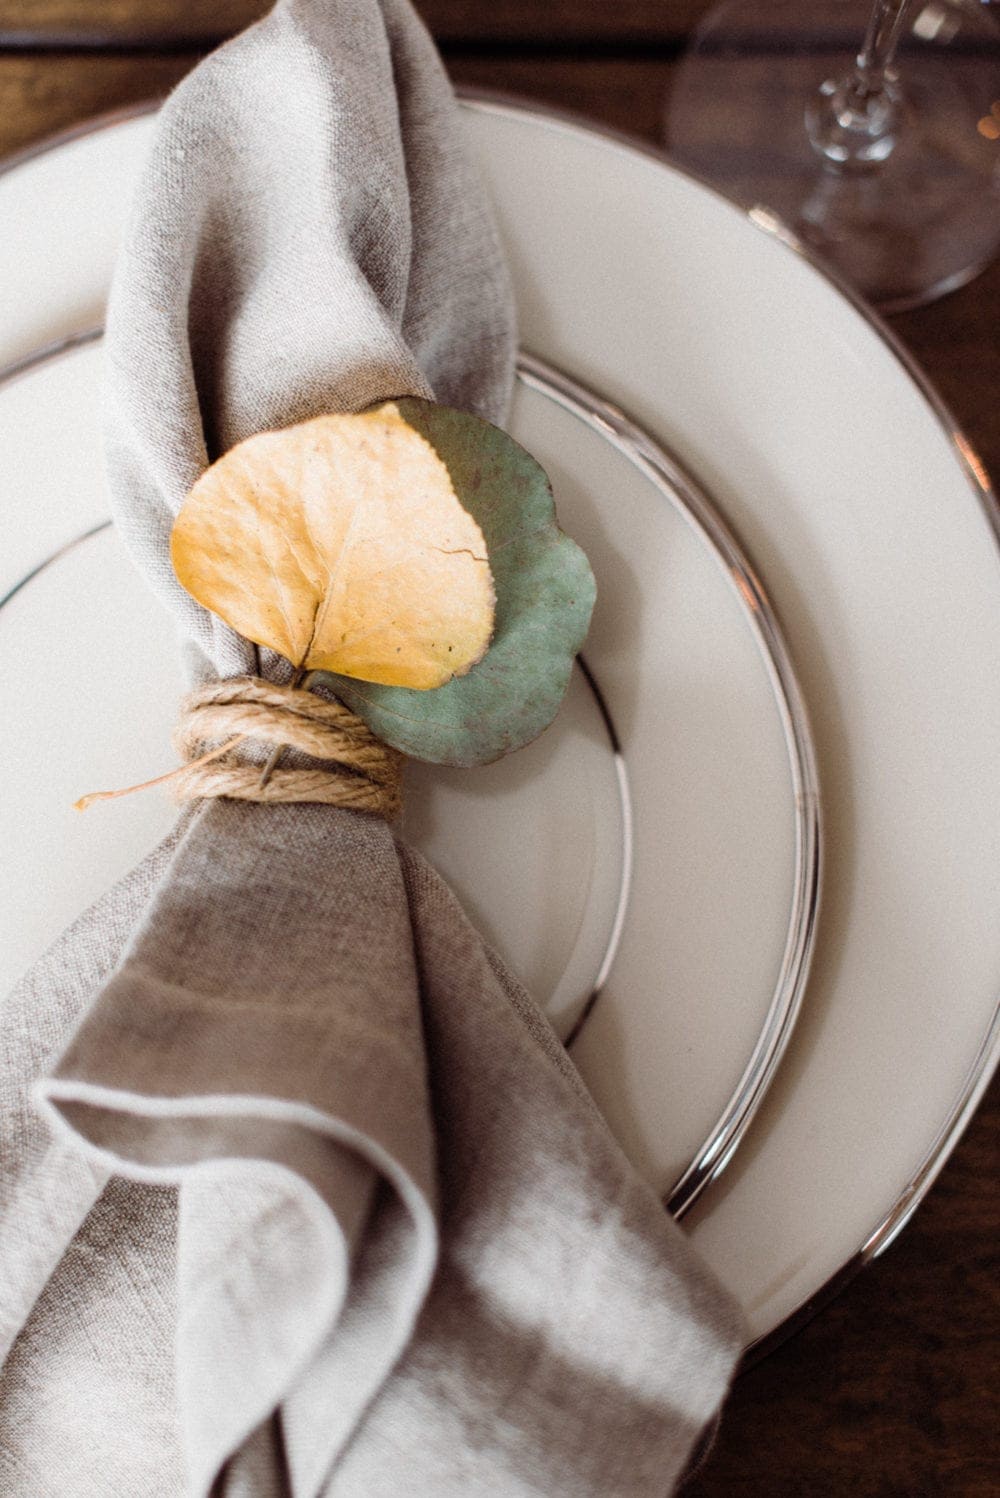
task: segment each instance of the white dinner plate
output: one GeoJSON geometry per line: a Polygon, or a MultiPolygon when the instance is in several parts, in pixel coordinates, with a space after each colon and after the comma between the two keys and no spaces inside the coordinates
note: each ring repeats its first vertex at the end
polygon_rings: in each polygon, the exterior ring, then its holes
{"type": "MultiPolygon", "coordinates": [[[[769,606],[738,547],[697,487],[621,415],[535,359],[522,359],[511,424],[552,476],[563,522],[583,542],[601,581],[587,649],[556,727],[518,755],[473,772],[410,766],[404,831],[446,874],[483,931],[542,1002],[625,1143],[649,1139],[647,1172],[680,1216],[731,1158],[766,1090],[796,1018],[815,933],[819,852],[814,755],[799,691],[769,606]],[[590,1031],[643,1027],[646,1064],[628,1079],[590,1031]],[[740,741],[740,775],[718,751],[720,735],[740,741]],[[676,1054],[685,1054],[684,1077],[665,1087],[676,1054]],[[669,843],[697,851],[680,860],[662,858],[669,843]]],[[[0,727],[6,794],[0,818],[0,903],[8,926],[0,954],[0,992],[91,901],[163,836],[175,814],[165,793],[118,803],[82,820],[72,811],[80,786],[134,782],[138,754],[163,762],[182,690],[172,620],[149,596],[108,523],[96,404],[102,351],[95,337],[75,337],[0,376],[0,536],[0,655],[9,691],[23,706],[0,727]],[[33,693],[37,658],[54,620],[71,647],[72,667],[55,695],[33,693]]]]}
{"type": "MultiPolygon", "coordinates": [[[[524,346],[624,410],[700,479],[747,547],[778,609],[815,727],[828,832],[823,915],[806,1000],[780,1072],[740,1152],[685,1220],[702,1253],[741,1299],[757,1339],[773,1333],[842,1271],[885,1246],[929,1184],[996,1064],[996,996],[1000,974],[998,748],[1000,744],[1000,578],[991,500],[967,450],[887,337],[799,253],[646,150],[530,107],[470,100],[466,125],[493,194],[515,277],[524,346]]],[[[636,812],[632,896],[619,934],[614,928],[625,870],[624,803],[610,780],[607,728],[583,682],[553,744],[572,734],[591,745],[596,812],[565,808],[565,837],[589,840],[591,869],[618,868],[590,923],[600,936],[584,970],[622,936],[610,973],[573,1053],[627,1151],[660,1190],[693,1157],[756,1043],[785,956],[798,857],[788,726],[744,603],[695,532],[643,501],[640,470],[590,428],[588,463],[575,472],[562,421],[581,421],[537,389],[521,390],[514,431],[553,468],[564,520],[595,556],[603,600],[588,651],[622,746],[636,812]],[[672,567],[697,539],[713,588],[703,595],[672,567]],[[612,486],[636,485],[620,525],[593,467],[606,460],[612,486]],[[636,739],[663,752],[656,772],[629,759],[636,739]],[[698,994],[691,975],[716,972],[719,984],[698,994]]],[[[99,322],[129,187],[149,141],[150,120],[132,117],[34,156],[0,179],[0,363],[99,322]]],[[[114,544],[95,536],[37,575],[4,613],[24,621],[18,668],[26,693],[45,664],[38,623],[88,586],[87,549],[114,544]]],[[[45,363],[4,388],[10,393],[65,372],[64,399],[35,387],[24,420],[94,431],[92,351],[45,363]]],[[[117,781],[145,774],[156,746],[108,707],[102,743],[113,746],[117,781]]],[[[36,564],[60,544],[56,525],[35,505],[36,564]]],[[[465,788],[433,787],[450,829],[465,788]]],[[[123,599],[131,584],[108,553],[100,563],[123,599]]],[[[65,671],[67,702],[85,711],[87,701],[65,671]]],[[[34,453],[66,462],[69,438],[34,453]]],[[[107,821],[102,837],[117,850],[128,839],[107,821]]],[[[122,654],[123,625],[104,637],[122,654]]],[[[66,778],[64,751],[46,767],[66,778]]]]}

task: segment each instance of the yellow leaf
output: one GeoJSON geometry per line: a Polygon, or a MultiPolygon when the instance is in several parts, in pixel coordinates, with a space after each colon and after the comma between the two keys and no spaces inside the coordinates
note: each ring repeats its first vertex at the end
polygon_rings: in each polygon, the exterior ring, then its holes
{"type": "Polygon", "coordinates": [[[495,594],[482,531],[457,498],[446,466],[427,440],[407,424],[394,402],[359,413],[327,415],[281,431],[258,434],[238,445],[204,472],[187,496],[174,525],[170,550],[177,577],[190,594],[249,640],[279,652],[294,665],[396,686],[430,690],[467,671],[485,654],[493,629],[495,594]]]}

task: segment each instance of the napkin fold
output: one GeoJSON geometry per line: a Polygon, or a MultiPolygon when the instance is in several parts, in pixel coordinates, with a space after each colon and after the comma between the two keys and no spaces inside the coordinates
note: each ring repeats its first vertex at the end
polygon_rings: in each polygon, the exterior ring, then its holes
{"type": "MultiPolygon", "coordinates": [[[[698,1434],[718,1408],[742,1340],[741,1318],[615,1145],[546,1020],[477,934],[438,875],[375,816],[322,806],[221,801],[185,813],[167,841],[68,931],[5,1003],[0,1119],[0,1356],[0,1490],[17,1496],[212,1495],[302,1498],[663,1495],[675,1482],[698,1434]]],[[[195,678],[252,672],[286,680],[288,664],[239,638],[179,588],[167,552],[173,514],[205,463],[253,432],[403,394],[421,394],[502,422],[513,382],[514,320],[502,255],[481,187],[464,156],[452,95],[432,45],[406,0],[283,0],[267,18],[201,64],[165,105],[120,260],[108,326],[108,468],[117,521],[142,569],[179,619],[195,678]]]]}

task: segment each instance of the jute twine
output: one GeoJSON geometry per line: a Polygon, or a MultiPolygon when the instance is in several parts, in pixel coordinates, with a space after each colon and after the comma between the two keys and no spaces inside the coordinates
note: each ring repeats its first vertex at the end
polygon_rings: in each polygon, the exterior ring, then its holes
{"type": "Polygon", "coordinates": [[[323,699],[300,687],[276,685],[252,676],[209,683],[185,698],[173,740],[181,757],[204,762],[189,764],[176,775],[175,790],[180,801],[219,797],[265,802],[317,802],[376,813],[391,821],[402,808],[401,775],[405,756],[377,740],[367,725],[340,702],[323,699]],[[324,763],[305,767],[277,764],[269,771],[238,756],[239,745],[249,743],[289,747],[324,763]]]}

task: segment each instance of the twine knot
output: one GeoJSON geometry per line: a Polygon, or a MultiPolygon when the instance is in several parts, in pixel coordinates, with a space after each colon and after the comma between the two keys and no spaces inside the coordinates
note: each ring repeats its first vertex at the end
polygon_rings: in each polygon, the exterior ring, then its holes
{"type": "Polygon", "coordinates": [[[391,821],[402,808],[401,777],[405,756],[380,742],[365,723],[339,701],[321,698],[301,687],[277,685],[255,677],[241,677],[208,683],[185,698],[173,740],[179,753],[190,762],[176,776],[176,794],[181,801],[218,797],[265,802],[314,802],[373,812],[391,821]],[[238,749],[247,742],[292,748],[320,764],[302,766],[277,764],[267,770],[239,755],[238,749]]]}

